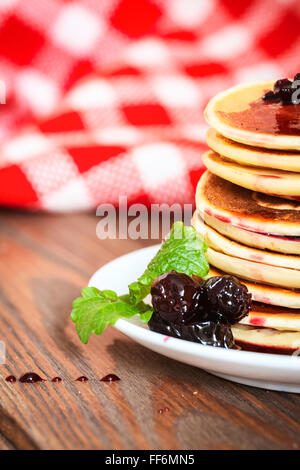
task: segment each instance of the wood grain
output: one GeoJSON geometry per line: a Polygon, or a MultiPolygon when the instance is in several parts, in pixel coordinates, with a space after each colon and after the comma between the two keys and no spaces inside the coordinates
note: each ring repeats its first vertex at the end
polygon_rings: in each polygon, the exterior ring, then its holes
{"type": "Polygon", "coordinates": [[[112,328],[108,329],[101,338],[95,336],[86,347],[78,339],[69,316],[72,301],[98,267],[120,255],[152,243],[144,240],[98,240],[96,233],[97,218],[92,214],[60,215],[27,214],[2,210],[0,216],[0,339],[5,341],[7,348],[7,364],[0,367],[0,449],[249,449],[295,449],[300,447],[300,397],[292,394],[269,392],[224,381],[195,368],[165,358],[134,343],[112,328]],[[38,373],[48,381],[37,385],[9,384],[4,379],[9,374],[19,375],[31,370],[38,373]],[[122,381],[106,385],[99,380],[102,376],[111,372],[116,373],[122,381]],[[63,383],[54,384],[49,380],[57,374],[63,378],[63,383]],[[90,378],[87,384],[74,381],[81,374],[90,378]],[[161,414],[156,411],[166,406],[171,411],[161,414]]]}

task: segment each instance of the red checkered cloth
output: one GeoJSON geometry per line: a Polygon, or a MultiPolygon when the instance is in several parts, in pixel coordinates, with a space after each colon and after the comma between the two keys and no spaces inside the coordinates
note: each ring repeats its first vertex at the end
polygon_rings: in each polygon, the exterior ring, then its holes
{"type": "Polygon", "coordinates": [[[195,186],[203,170],[201,156],[204,146],[206,127],[203,118],[203,109],[209,98],[217,92],[237,82],[289,76],[300,70],[300,12],[296,0],[106,0],[0,0],[0,78],[6,86],[7,102],[0,105],[2,146],[0,152],[0,204],[4,206],[60,211],[95,208],[100,203],[118,204],[120,196],[127,196],[129,202],[158,203],[190,203],[193,199],[195,186]]]}

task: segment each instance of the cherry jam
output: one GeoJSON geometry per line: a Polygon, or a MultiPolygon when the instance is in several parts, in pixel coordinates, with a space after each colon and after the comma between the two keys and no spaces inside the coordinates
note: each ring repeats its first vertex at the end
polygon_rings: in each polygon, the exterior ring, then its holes
{"type": "Polygon", "coordinates": [[[81,376],[77,378],[76,381],[85,383],[88,382],[88,378],[84,376],[81,376]]]}
{"type": "Polygon", "coordinates": [[[100,379],[101,381],[106,382],[112,382],[119,381],[120,379],[119,377],[114,374],[109,374],[100,379]]]}
{"type": "Polygon", "coordinates": [[[30,373],[25,373],[24,375],[20,377],[19,381],[22,383],[31,383],[29,384],[36,383],[40,383],[44,381],[39,375],[33,372],[28,372],[30,373]]]}
{"type": "Polygon", "coordinates": [[[154,281],[151,288],[152,302],[154,310],[159,311],[162,318],[166,321],[178,324],[184,324],[193,321],[197,316],[201,305],[202,291],[201,286],[191,277],[183,273],[179,273],[174,270],[163,274],[154,281]]]}
{"type": "Polygon", "coordinates": [[[165,407],[157,410],[158,414],[162,414],[166,412],[169,412],[169,408],[167,407],[165,407]]]}
{"type": "Polygon", "coordinates": [[[51,382],[55,383],[59,383],[63,381],[62,380],[60,377],[56,377],[52,378],[51,382]]]}
{"type": "Polygon", "coordinates": [[[17,379],[16,378],[15,376],[11,375],[7,377],[6,377],[5,381],[6,379],[6,381],[11,383],[15,383],[17,379]]]}

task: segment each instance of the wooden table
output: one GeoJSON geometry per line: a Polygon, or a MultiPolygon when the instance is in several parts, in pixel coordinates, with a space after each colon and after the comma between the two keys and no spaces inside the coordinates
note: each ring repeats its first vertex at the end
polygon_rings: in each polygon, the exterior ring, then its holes
{"type": "Polygon", "coordinates": [[[150,244],[150,241],[114,240],[100,241],[96,236],[97,217],[93,214],[58,215],[24,214],[20,212],[0,211],[0,339],[5,341],[7,348],[7,365],[0,365],[0,449],[295,449],[300,447],[300,397],[292,394],[265,391],[224,381],[200,370],[163,357],[133,342],[111,327],[100,337],[93,337],[87,346],[81,344],[69,317],[72,301],[86,284],[91,274],[100,266],[120,255],[150,244]],[[36,372],[49,381],[34,385],[16,383],[11,385],[4,380],[8,374],[19,376],[28,371],[36,372]],[[121,379],[120,383],[106,384],[98,380],[108,373],[116,373],[121,379]],[[88,384],[74,381],[80,374],[89,377],[88,384]],[[63,383],[51,384],[51,378],[58,375],[63,379],[63,383]],[[158,409],[168,407],[170,411],[159,415],[158,409]]]}

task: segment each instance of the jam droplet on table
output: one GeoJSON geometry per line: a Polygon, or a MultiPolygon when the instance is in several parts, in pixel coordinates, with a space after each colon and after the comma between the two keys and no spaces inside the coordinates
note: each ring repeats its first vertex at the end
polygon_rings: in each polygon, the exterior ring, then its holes
{"type": "Polygon", "coordinates": [[[114,374],[109,374],[100,379],[101,381],[106,382],[112,382],[119,381],[120,379],[119,377],[114,374]]]}
{"type": "Polygon", "coordinates": [[[169,412],[169,408],[167,407],[165,407],[157,410],[158,414],[162,414],[166,412],[169,412]]]}
{"type": "Polygon", "coordinates": [[[87,382],[88,380],[88,378],[84,376],[81,376],[77,378],[76,381],[83,382],[87,382]]]}
{"type": "Polygon", "coordinates": [[[19,381],[22,383],[40,383],[44,381],[39,375],[33,372],[28,372],[30,373],[25,373],[24,375],[20,377],[19,381]]]}
{"type": "Polygon", "coordinates": [[[59,383],[63,380],[59,377],[55,377],[50,380],[54,383],[59,383]]]}
{"type": "Polygon", "coordinates": [[[5,379],[7,382],[14,383],[16,382],[16,377],[12,375],[9,376],[5,378],[7,379],[5,379]]]}

